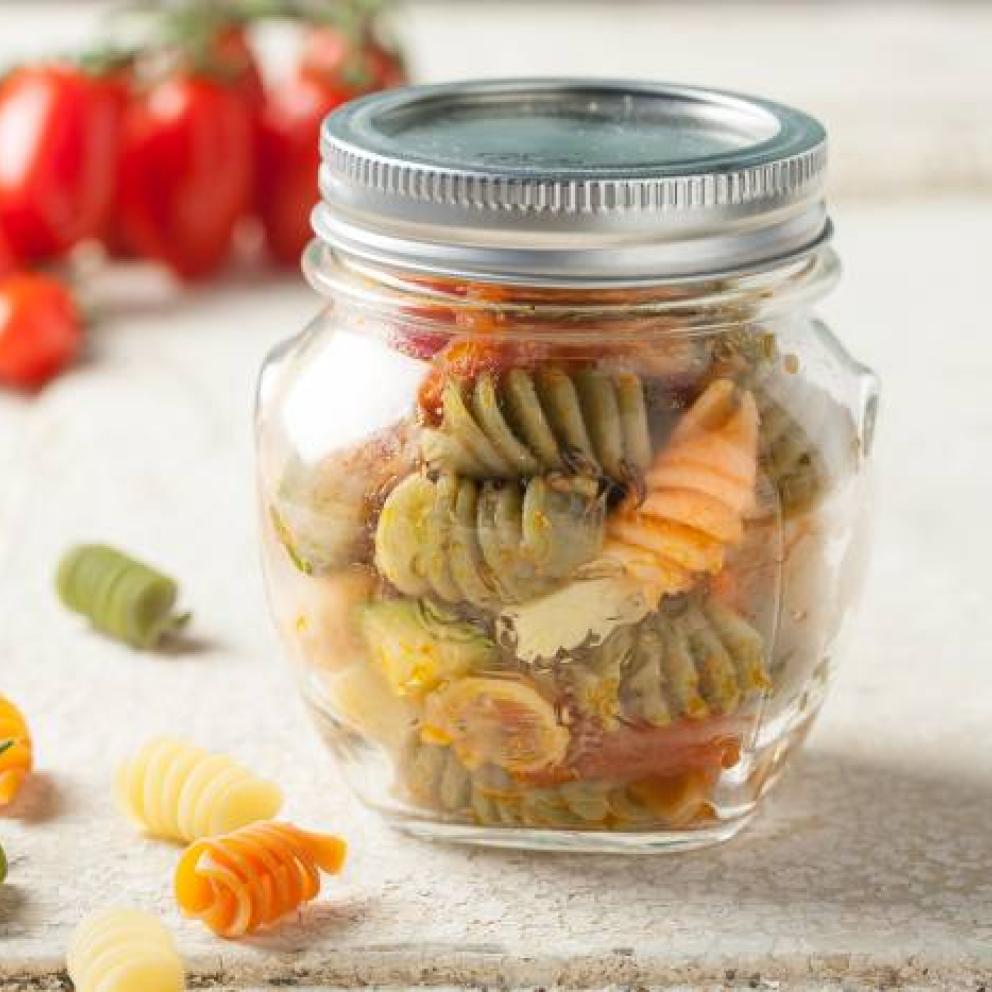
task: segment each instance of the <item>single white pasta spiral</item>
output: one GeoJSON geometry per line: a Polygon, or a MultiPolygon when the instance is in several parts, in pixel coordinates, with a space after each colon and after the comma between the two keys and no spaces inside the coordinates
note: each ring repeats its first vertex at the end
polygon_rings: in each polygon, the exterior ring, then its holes
{"type": "Polygon", "coordinates": [[[282,794],[277,786],[258,777],[231,759],[171,738],[158,738],[151,741],[118,769],[115,793],[122,810],[152,836],[189,842],[200,838],[229,832],[253,822],[274,818],[282,806],[282,794]]]}
{"type": "Polygon", "coordinates": [[[184,967],[170,934],[160,921],[147,913],[129,909],[108,909],[93,914],[82,921],[73,934],[67,954],[67,968],[76,992],[181,992],[185,987],[184,967]]]}

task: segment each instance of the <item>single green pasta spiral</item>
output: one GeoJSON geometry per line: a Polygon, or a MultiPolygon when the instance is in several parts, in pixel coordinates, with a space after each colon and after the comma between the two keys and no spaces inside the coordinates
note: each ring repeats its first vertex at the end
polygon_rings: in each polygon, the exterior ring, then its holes
{"type": "Polygon", "coordinates": [[[513,368],[499,377],[487,372],[466,388],[453,379],[445,385],[442,396],[443,416],[440,428],[423,430],[421,444],[426,463],[432,468],[474,478],[526,478],[557,470],[596,476],[604,475],[622,484],[637,479],[651,461],[651,444],[643,385],[633,373],[609,373],[591,369],[570,373],[550,366],[533,372],[513,368]]]}
{"type": "Polygon", "coordinates": [[[175,614],[174,608],[178,595],[178,587],[175,581],[152,568],[111,547],[103,545],[81,545],[70,550],[59,563],[56,579],[57,594],[66,607],[87,617],[97,630],[140,649],[153,648],[166,632],[177,629],[188,620],[189,614],[175,614]]]}
{"type": "Polygon", "coordinates": [[[473,772],[464,767],[451,748],[413,740],[400,763],[400,791],[419,805],[435,809],[451,817],[464,819],[485,826],[517,826],[559,828],[592,829],[649,823],[657,819],[656,815],[637,800],[628,787],[603,780],[576,781],[549,787],[527,787],[512,781],[505,773],[489,765],[473,772]]]}
{"type": "Polygon", "coordinates": [[[781,405],[766,394],[758,393],[757,398],[760,413],[759,454],[764,472],[778,492],[783,516],[787,518],[800,514],[817,503],[827,488],[827,473],[823,458],[817,447],[801,424],[781,405]]]}
{"type": "Polygon", "coordinates": [[[621,628],[596,647],[578,653],[562,665],[561,674],[573,702],[582,711],[611,727],[621,721],[663,726],[681,717],[699,718],[735,712],[752,693],[769,688],[762,635],[730,608],[711,598],[700,600],[693,598],[674,600],[639,624],[621,628]]]}
{"type": "Polygon", "coordinates": [[[557,586],[600,552],[604,536],[605,498],[595,480],[582,477],[536,477],[525,482],[489,480],[484,483],[444,473],[436,482],[422,475],[408,477],[390,494],[379,517],[376,535],[376,564],[383,575],[402,592],[412,596],[433,595],[447,602],[467,602],[486,608],[527,601],[557,586]]]}

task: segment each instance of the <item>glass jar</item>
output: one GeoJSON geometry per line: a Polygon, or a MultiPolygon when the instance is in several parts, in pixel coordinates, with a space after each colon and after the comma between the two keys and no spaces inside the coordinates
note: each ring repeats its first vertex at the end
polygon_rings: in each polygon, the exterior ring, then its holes
{"type": "Polygon", "coordinates": [[[655,84],[544,80],[449,85],[396,91],[359,100],[328,118],[323,135],[322,196],[304,269],[328,306],[308,328],[268,357],[258,391],[258,460],[267,581],[274,616],[318,726],[359,797],[404,830],[429,837],[512,846],[608,850],[681,850],[728,838],[742,827],[806,733],[821,704],[857,591],[865,552],[865,477],[877,395],[875,376],[852,359],[812,309],[839,275],[823,198],[826,135],[813,119],[777,104],[728,94],[655,84]]]}

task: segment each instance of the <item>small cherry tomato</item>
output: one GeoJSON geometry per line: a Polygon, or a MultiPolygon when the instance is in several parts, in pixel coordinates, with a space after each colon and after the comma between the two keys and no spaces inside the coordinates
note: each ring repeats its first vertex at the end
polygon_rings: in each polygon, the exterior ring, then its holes
{"type": "Polygon", "coordinates": [[[0,228],[0,277],[4,276],[16,268],[17,260],[12,248],[2,230],[0,228]]]}
{"type": "Polygon", "coordinates": [[[259,137],[256,184],[256,209],[262,223],[267,246],[273,258],[285,265],[298,265],[301,253],[311,237],[310,212],[319,198],[317,180],[320,159],[319,144],[320,125],[324,117],[347,99],[347,94],[332,86],[311,78],[296,75],[270,93],[262,113],[259,137]]]}
{"type": "Polygon", "coordinates": [[[81,240],[99,235],[111,204],[118,139],[118,118],[111,94],[99,79],[69,65],[53,64],[17,68],[0,83],[0,224],[16,254],[24,260],[42,260],[62,253],[81,240]]]}
{"type": "Polygon", "coordinates": [[[305,31],[300,62],[300,72],[303,76],[338,86],[353,97],[358,95],[405,84],[408,76],[403,61],[398,51],[388,48],[376,39],[369,28],[353,35],[332,25],[312,25],[305,31]]]}
{"type": "Polygon", "coordinates": [[[261,71],[244,29],[240,24],[233,23],[219,27],[211,41],[208,62],[219,78],[232,84],[240,91],[252,110],[259,110],[264,102],[265,92],[261,71]]]}
{"type": "Polygon", "coordinates": [[[165,262],[179,277],[190,280],[205,277],[218,269],[228,256],[237,222],[250,202],[252,175],[252,128],[248,109],[239,89],[208,76],[179,72],[155,84],[129,107],[124,123],[117,204],[125,240],[143,256],[165,262]]]}
{"type": "Polygon", "coordinates": [[[69,290],[53,277],[37,273],[19,272],[0,278],[0,383],[23,388],[34,388],[42,385],[68,365],[78,353],[82,340],[82,320],[69,290]]]}

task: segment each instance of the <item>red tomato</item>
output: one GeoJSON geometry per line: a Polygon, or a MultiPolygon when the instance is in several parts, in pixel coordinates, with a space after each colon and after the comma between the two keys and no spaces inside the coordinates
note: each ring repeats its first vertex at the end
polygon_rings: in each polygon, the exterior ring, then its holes
{"type": "Polygon", "coordinates": [[[125,119],[119,177],[118,207],[122,229],[128,243],[144,256],[162,261],[183,279],[200,279],[221,267],[229,252],[237,221],[250,202],[252,171],[252,130],[249,112],[238,89],[208,77],[179,73],[159,83],[131,105],[125,119]]]}
{"type": "Polygon", "coordinates": [[[741,740],[747,729],[747,721],[737,716],[713,716],[697,720],[685,718],[663,727],[625,725],[608,733],[596,725],[580,725],[573,733],[572,750],[565,764],[521,777],[534,784],[545,785],[579,779],[613,779],[630,781],[676,777],[689,772],[712,772],[733,767],[740,760],[741,740]]]}
{"type": "Polygon", "coordinates": [[[100,234],[111,203],[118,136],[118,120],[110,93],[99,80],[67,65],[27,66],[13,71],[0,85],[0,224],[16,253],[24,259],[37,260],[58,255],[81,240],[100,234]]]}
{"type": "Polygon", "coordinates": [[[399,53],[385,47],[369,34],[357,40],[332,25],[313,25],[305,32],[299,72],[306,77],[337,85],[353,96],[405,84],[407,80],[405,68],[399,53]]]}
{"type": "Polygon", "coordinates": [[[311,237],[310,213],[318,199],[317,178],[320,157],[318,140],[321,123],[325,116],[347,99],[347,95],[334,87],[310,78],[299,76],[290,79],[270,93],[262,114],[259,139],[256,184],[256,209],[262,222],[268,248],[272,256],[282,264],[297,266],[302,251],[311,237]]]}
{"type": "Polygon", "coordinates": [[[210,59],[212,64],[216,65],[220,77],[231,82],[243,94],[251,109],[258,111],[264,103],[265,91],[261,73],[258,64],[243,28],[236,23],[221,28],[214,37],[211,47],[210,59]]]}
{"type": "Polygon", "coordinates": [[[37,273],[20,272],[0,278],[0,382],[24,388],[32,388],[42,385],[71,362],[78,352],[82,339],[81,318],[69,291],[53,277],[37,273]]]}
{"type": "MultiPolygon", "coordinates": [[[[129,67],[110,72],[100,77],[100,81],[112,103],[116,117],[118,134],[122,136],[125,121],[131,104],[135,98],[133,75],[129,67]]],[[[135,252],[122,228],[119,210],[111,209],[106,217],[100,237],[106,251],[111,257],[120,259],[134,257],[135,252]]],[[[120,183],[122,143],[119,139],[115,162],[114,179],[114,199],[116,204],[120,183]]]]}
{"type": "Polygon", "coordinates": [[[1,228],[0,231],[0,277],[4,276],[15,269],[17,261],[13,251],[1,228]]]}

